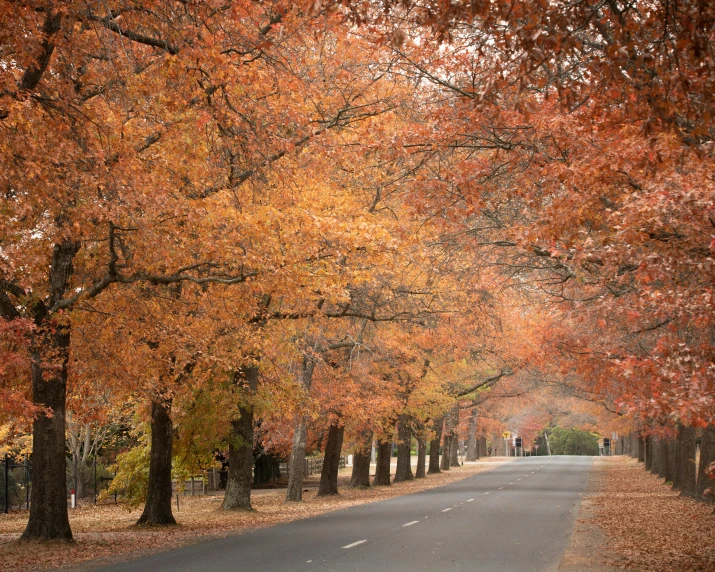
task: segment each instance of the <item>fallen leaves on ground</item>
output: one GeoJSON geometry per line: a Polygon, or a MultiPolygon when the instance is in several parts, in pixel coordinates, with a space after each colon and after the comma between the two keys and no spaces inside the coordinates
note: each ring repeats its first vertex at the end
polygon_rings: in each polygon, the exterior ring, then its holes
{"type": "Polygon", "coordinates": [[[624,455],[597,459],[599,492],[592,498],[597,508],[596,522],[608,537],[607,553],[612,564],[620,567],[651,572],[668,572],[715,571],[715,516],[712,505],[682,497],[661,479],[645,470],[642,463],[624,455]]]}
{"type": "Polygon", "coordinates": [[[222,495],[187,497],[180,497],[178,512],[174,503],[174,515],[179,526],[163,527],[134,527],[141,510],[128,511],[120,505],[86,506],[70,511],[70,522],[76,541],[72,543],[16,543],[27,522],[27,512],[0,516],[0,559],[3,571],[40,570],[84,563],[84,569],[113,561],[126,559],[159,550],[166,550],[209,538],[224,536],[314,516],[360,504],[386,499],[448,484],[489,469],[508,460],[496,458],[487,463],[469,464],[426,478],[381,487],[359,490],[348,488],[350,469],[341,469],[339,496],[316,497],[318,477],[305,479],[304,503],[284,502],[285,490],[256,491],[252,496],[253,512],[221,510],[222,495]]]}

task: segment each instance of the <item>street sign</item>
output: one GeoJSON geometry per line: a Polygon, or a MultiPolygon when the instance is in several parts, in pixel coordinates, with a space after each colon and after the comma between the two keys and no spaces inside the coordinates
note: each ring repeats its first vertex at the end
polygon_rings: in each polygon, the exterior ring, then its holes
{"type": "Polygon", "coordinates": [[[510,432],[506,431],[503,433],[503,437],[506,441],[507,440],[510,438],[510,432]]]}
{"type": "Polygon", "coordinates": [[[517,437],[515,440],[515,445],[517,448],[521,448],[522,446],[522,439],[521,437],[517,437]]]}

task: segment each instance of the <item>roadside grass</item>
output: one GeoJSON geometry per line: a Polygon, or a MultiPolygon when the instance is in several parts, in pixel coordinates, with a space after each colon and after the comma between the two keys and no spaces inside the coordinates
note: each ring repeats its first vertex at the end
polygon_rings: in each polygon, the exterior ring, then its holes
{"type": "Polygon", "coordinates": [[[263,490],[255,491],[252,497],[253,512],[221,511],[222,494],[202,496],[181,496],[178,511],[173,507],[178,526],[164,527],[134,526],[141,513],[141,509],[129,511],[121,505],[82,506],[69,512],[75,543],[21,543],[17,541],[27,522],[28,512],[0,514],[0,567],[3,571],[42,570],[60,567],[83,570],[205,540],[310,517],[353,506],[417,492],[451,483],[490,469],[511,459],[505,458],[487,458],[477,463],[464,465],[426,478],[394,484],[388,487],[373,487],[362,490],[348,488],[351,468],[341,469],[339,476],[339,496],[316,497],[319,475],[305,480],[304,502],[299,503],[285,502],[285,489],[263,490]]]}

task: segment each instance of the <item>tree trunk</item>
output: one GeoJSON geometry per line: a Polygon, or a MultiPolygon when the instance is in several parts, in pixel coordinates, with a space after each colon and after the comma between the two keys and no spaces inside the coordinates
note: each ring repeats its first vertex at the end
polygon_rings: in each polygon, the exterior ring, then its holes
{"type": "Polygon", "coordinates": [[[304,475],[305,455],[307,435],[307,416],[298,414],[295,418],[294,423],[294,433],[292,443],[291,454],[289,462],[289,479],[286,500],[296,502],[302,501],[302,494],[304,475]]]}
{"type": "Polygon", "coordinates": [[[377,445],[377,463],[375,476],[373,481],[373,485],[378,486],[387,486],[391,484],[390,479],[390,464],[392,444],[390,440],[378,440],[377,445]]]}
{"type": "Polygon", "coordinates": [[[656,447],[657,447],[656,459],[658,460],[657,475],[664,480],[668,480],[668,439],[667,435],[663,435],[657,439],[656,447]]]}
{"type": "Polygon", "coordinates": [[[647,435],[644,440],[645,458],[645,468],[647,471],[651,471],[653,466],[653,440],[652,435],[647,435]]]}
{"type": "Polygon", "coordinates": [[[344,433],[344,425],[339,425],[337,420],[329,426],[328,438],[325,449],[324,459],[321,472],[321,477],[319,485],[318,496],[326,496],[338,494],[338,476],[341,452],[344,433]]]}
{"type": "Polygon", "coordinates": [[[398,439],[397,448],[397,462],[396,473],[394,478],[394,482],[399,482],[415,479],[411,467],[411,432],[409,424],[409,418],[405,415],[400,415],[397,424],[398,439]]]}
{"type": "Polygon", "coordinates": [[[415,474],[415,478],[425,478],[426,474],[426,443],[423,438],[418,438],[417,465],[415,474]]]}
{"type": "Polygon", "coordinates": [[[651,455],[652,453],[651,473],[655,475],[659,475],[661,471],[662,460],[661,455],[661,449],[660,444],[661,438],[652,435],[651,442],[651,455]]]}
{"type": "Polygon", "coordinates": [[[172,400],[157,398],[151,403],[151,444],[148,493],[143,512],[136,524],[163,525],[172,525],[176,523],[172,513],[171,503],[172,499],[172,479],[171,475],[172,461],[173,426],[170,415],[172,400]]]}
{"type": "Polygon", "coordinates": [[[251,490],[254,440],[253,411],[252,398],[257,388],[259,371],[258,365],[251,365],[240,369],[234,373],[234,382],[244,385],[246,396],[238,409],[239,417],[232,421],[232,437],[229,442],[229,466],[227,482],[222,508],[228,510],[252,510],[251,501],[251,490]]]}
{"type": "Polygon", "coordinates": [[[353,466],[350,486],[353,488],[368,488],[370,485],[369,474],[370,470],[371,450],[373,431],[368,430],[360,434],[353,456],[353,466]]]}
{"type": "Polygon", "coordinates": [[[452,447],[452,443],[454,435],[455,422],[454,417],[454,411],[452,410],[445,415],[445,425],[443,439],[442,457],[440,465],[440,469],[445,471],[449,470],[451,463],[452,447]]]}
{"type": "Polygon", "coordinates": [[[669,436],[666,443],[667,451],[666,478],[666,482],[668,482],[674,486],[676,479],[676,455],[677,443],[675,437],[669,436]]]}
{"type": "Polygon", "coordinates": [[[451,442],[450,467],[460,467],[459,456],[459,437],[456,431],[453,434],[451,442]]]}
{"type": "Polygon", "coordinates": [[[645,462],[645,437],[640,434],[639,434],[637,440],[638,438],[638,456],[637,458],[639,462],[645,462]]]}
{"type": "Polygon", "coordinates": [[[444,418],[441,417],[434,420],[433,428],[435,432],[434,438],[430,441],[429,450],[429,454],[430,458],[429,461],[428,474],[433,474],[440,473],[440,459],[439,452],[444,422],[444,418]]]}
{"type": "Polygon", "coordinates": [[[487,443],[487,439],[486,435],[483,435],[479,438],[478,442],[479,448],[478,457],[481,458],[486,457],[488,456],[487,443]]]}
{"type": "Polygon", "coordinates": [[[440,465],[440,470],[445,471],[450,469],[451,448],[452,440],[452,430],[446,430],[443,438],[442,455],[440,465]]]}
{"type": "Polygon", "coordinates": [[[33,403],[42,410],[51,411],[51,417],[40,412],[33,421],[33,435],[31,505],[29,519],[20,540],[55,540],[72,541],[72,534],[68,519],[65,444],[66,391],[71,330],[68,321],[55,322],[48,314],[48,309],[61,300],[68,288],[73,268],[73,259],[80,245],[67,239],[54,246],[49,275],[50,298],[47,306],[40,301],[35,304],[33,315],[37,329],[31,339],[30,354],[33,403]]]}
{"type": "Polygon", "coordinates": [[[696,469],[695,464],[696,442],[696,431],[694,427],[686,426],[679,423],[678,428],[677,441],[675,455],[675,470],[673,486],[675,489],[680,491],[682,496],[695,496],[696,492],[696,469]]]}
{"type": "Polygon", "coordinates": [[[459,457],[459,437],[457,431],[459,420],[460,409],[458,404],[455,404],[452,411],[452,437],[450,445],[450,467],[456,467],[460,466],[459,457]]]}
{"type": "Polygon", "coordinates": [[[472,410],[469,420],[468,427],[468,434],[467,449],[465,459],[467,462],[475,461],[479,458],[478,445],[476,432],[478,412],[476,406],[472,410]]]}
{"type": "Polygon", "coordinates": [[[709,488],[715,486],[715,479],[709,479],[706,471],[708,466],[715,461],[715,425],[711,424],[704,430],[701,440],[700,457],[698,471],[696,494],[696,498],[710,502],[713,502],[715,496],[712,492],[708,495],[704,496],[705,491],[709,488]]]}
{"type": "MultiPolygon", "coordinates": [[[[307,436],[307,417],[304,415],[297,415],[294,421],[294,433],[289,464],[289,479],[286,500],[296,502],[302,501],[305,455],[307,436]]],[[[303,357],[301,376],[301,384],[304,390],[309,394],[312,383],[312,377],[315,364],[314,360],[307,356],[303,357]]]]}

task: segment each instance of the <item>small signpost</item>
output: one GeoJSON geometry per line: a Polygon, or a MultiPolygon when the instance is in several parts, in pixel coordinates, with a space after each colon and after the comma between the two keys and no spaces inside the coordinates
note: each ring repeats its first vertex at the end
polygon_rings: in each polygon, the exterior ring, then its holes
{"type": "Polygon", "coordinates": [[[509,454],[508,441],[510,437],[510,433],[509,431],[505,431],[502,435],[504,439],[505,443],[505,456],[510,456],[509,454]]]}

